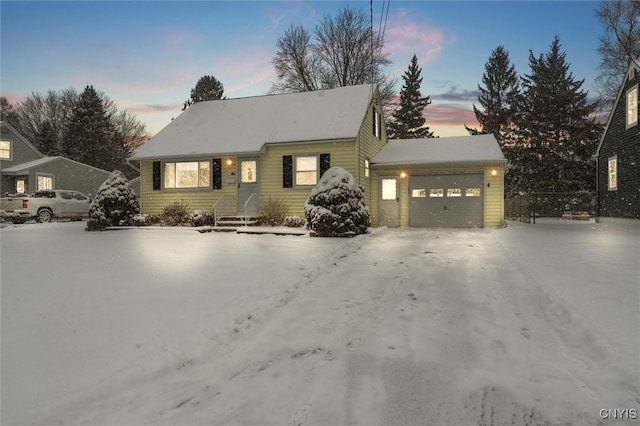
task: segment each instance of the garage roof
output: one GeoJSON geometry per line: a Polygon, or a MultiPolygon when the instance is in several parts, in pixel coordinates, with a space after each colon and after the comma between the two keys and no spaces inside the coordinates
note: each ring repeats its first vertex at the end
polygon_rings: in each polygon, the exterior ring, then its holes
{"type": "Polygon", "coordinates": [[[394,165],[431,165],[483,163],[507,162],[494,136],[490,134],[479,135],[421,139],[406,139],[390,140],[383,148],[371,161],[373,166],[394,165]]]}
{"type": "Polygon", "coordinates": [[[154,137],[138,149],[131,159],[143,159],[220,154],[251,153],[259,152],[264,144],[275,143],[347,139],[356,138],[369,106],[375,86],[368,84],[317,91],[199,102],[190,107],[164,128],[154,137]]]}

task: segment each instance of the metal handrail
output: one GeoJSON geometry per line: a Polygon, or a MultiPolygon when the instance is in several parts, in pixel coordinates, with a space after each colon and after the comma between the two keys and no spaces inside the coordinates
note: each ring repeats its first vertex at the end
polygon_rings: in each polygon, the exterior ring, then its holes
{"type": "Polygon", "coordinates": [[[230,198],[230,194],[225,194],[221,196],[214,202],[213,206],[214,218],[214,226],[217,226],[219,217],[218,212],[217,214],[218,208],[218,204],[222,202],[224,202],[222,209],[226,208],[226,203],[228,203],[228,199],[230,198]]]}
{"type": "Polygon", "coordinates": [[[245,222],[244,226],[248,226],[247,221],[247,206],[252,199],[253,197],[257,195],[257,193],[252,193],[245,202],[244,205],[244,222],[245,222]]]}

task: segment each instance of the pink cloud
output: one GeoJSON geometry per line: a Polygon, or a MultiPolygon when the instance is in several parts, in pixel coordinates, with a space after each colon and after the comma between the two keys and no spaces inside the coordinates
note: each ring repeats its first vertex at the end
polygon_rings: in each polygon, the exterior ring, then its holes
{"type": "MultiPolygon", "coordinates": [[[[244,91],[253,86],[260,85],[265,87],[260,93],[250,93],[254,95],[266,94],[272,82],[275,82],[276,77],[271,60],[273,52],[262,48],[255,48],[241,51],[235,51],[221,58],[217,63],[215,68],[220,70],[220,78],[225,86],[225,94],[232,97],[236,96],[237,93],[244,91]]],[[[244,96],[242,92],[240,96],[244,96]]]]}
{"type": "Polygon", "coordinates": [[[426,119],[427,125],[433,124],[444,125],[454,125],[475,127],[479,126],[473,111],[468,109],[449,105],[435,105],[431,104],[425,108],[424,113],[426,119]]]}
{"type": "Polygon", "coordinates": [[[420,64],[423,65],[437,59],[444,47],[453,41],[452,36],[447,34],[443,29],[430,24],[424,19],[417,20],[416,17],[404,9],[400,9],[395,15],[389,19],[385,33],[385,38],[386,46],[393,56],[408,56],[407,63],[414,52],[418,57],[420,64]]]}
{"type": "Polygon", "coordinates": [[[17,92],[4,92],[0,94],[0,95],[5,97],[9,102],[15,105],[15,104],[20,102],[24,100],[25,96],[25,94],[17,92]]]}

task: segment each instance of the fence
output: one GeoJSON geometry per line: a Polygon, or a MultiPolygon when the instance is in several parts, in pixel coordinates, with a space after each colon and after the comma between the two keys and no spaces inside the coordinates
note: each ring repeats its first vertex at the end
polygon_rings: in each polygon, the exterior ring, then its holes
{"type": "Polygon", "coordinates": [[[505,200],[505,215],[507,219],[530,223],[535,223],[536,217],[552,217],[572,219],[587,219],[595,215],[595,193],[584,191],[582,192],[551,192],[529,193],[514,196],[505,200]]]}

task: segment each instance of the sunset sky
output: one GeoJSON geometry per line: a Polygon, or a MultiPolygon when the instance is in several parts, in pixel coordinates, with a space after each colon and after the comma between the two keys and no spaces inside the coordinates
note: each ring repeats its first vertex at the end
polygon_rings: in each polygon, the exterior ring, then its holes
{"type": "MultiPolygon", "coordinates": [[[[327,14],[334,15],[347,5],[370,13],[370,1],[109,1],[4,1],[0,3],[1,25],[1,94],[13,102],[19,102],[26,94],[73,87],[80,91],[89,84],[104,92],[122,108],[134,112],[152,137],[178,115],[192,88],[202,75],[213,75],[224,84],[226,97],[233,98],[266,94],[277,79],[271,61],[276,51],[276,42],[290,24],[301,24],[311,30],[327,14]]],[[[467,135],[462,124],[477,125],[472,109],[487,59],[494,48],[501,44],[507,49],[519,74],[529,74],[528,57],[531,49],[535,56],[547,52],[554,36],[558,36],[576,79],[585,79],[584,88],[595,98],[594,80],[598,72],[599,57],[596,51],[601,28],[594,11],[601,3],[592,1],[471,1],[410,1],[390,0],[388,14],[383,14],[383,1],[373,1],[374,27],[384,29],[386,46],[394,63],[387,71],[398,78],[398,91],[402,82],[400,78],[415,52],[423,69],[422,95],[431,95],[432,103],[426,110],[427,125],[439,136],[467,135]]]]}

